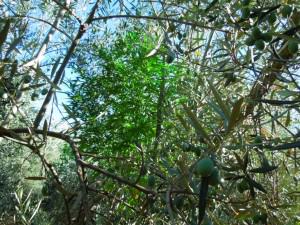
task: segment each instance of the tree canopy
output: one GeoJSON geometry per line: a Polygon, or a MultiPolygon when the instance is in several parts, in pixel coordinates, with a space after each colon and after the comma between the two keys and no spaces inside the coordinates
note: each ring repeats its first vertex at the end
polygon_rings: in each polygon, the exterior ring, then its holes
{"type": "Polygon", "coordinates": [[[300,224],[299,183],[300,176],[299,167],[299,102],[300,83],[299,76],[300,9],[298,0],[273,0],[153,1],[43,0],[3,0],[0,4],[0,65],[0,154],[1,158],[0,187],[0,224],[11,224],[174,224],[202,225],[213,224],[291,224],[300,224]]]}

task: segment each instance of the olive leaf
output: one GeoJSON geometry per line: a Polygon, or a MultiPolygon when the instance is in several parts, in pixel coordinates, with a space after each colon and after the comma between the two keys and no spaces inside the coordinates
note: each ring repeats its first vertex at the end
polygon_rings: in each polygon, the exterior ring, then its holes
{"type": "Polygon", "coordinates": [[[246,177],[248,184],[249,182],[250,187],[250,191],[252,187],[261,191],[265,193],[267,193],[266,189],[259,183],[255,181],[248,176],[246,177]]]}
{"type": "Polygon", "coordinates": [[[261,167],[252,169],[248,172],[259,173],[267,173],[272,171],[278,168],[278,166],[263,166],[261,167]]]}
{"type": "Polygon", "coordinates": [[[0,32],[0,47],[2,46],[6,39],[9,31],[10,25],[10,20],[6,20],[5,24],[3,28],[0,32]]]}
{"type": "Polygon", "coordinates": [[[41,176],[29,176],[31,177],[26,177],[23,179],[30,180],[45,180],[48,178],[41,176]]]}
{"type": "Polygon", "coordinates": [[[282,144],[282,145],[275,146],[271,148],[272,152],[274,150],[284,150],[294,148],[299,148],[300,146],[300,141],[297,141],[295,142],[282,144]]]}
{"type": "Polygon", "coordinates": [[[223,112],[227,119],[228,121],[230,117],[230,115],[229,110],[227,106],[226,106],[219,93],[216,89],[211,80],[207,79],[208,85],[209,83],[209,88],[210,88],[219,106],[223,112]]]}
{"type": "Polygon", "coordinates": [[[240,117],[241,113],[241,109],[244,99],[245,98],[239,98],[241,99],[237,100],[233,106],[229,121],[228,127],[227,130],[228,132],[232,130],[238,121],[240,117]]]}
{"type": "Polygon", "coordinates": [[[244,162],[242,158],[236,153],[234,151],[234,154],[237,160],[240,167],[240,168],[244,168],[244,162]]]}
{"type": "Polygon", "coordinates": [[[43,126],[43,137],[44,143],[47,139],[48,125],[47,120],[45,120],[43,126]]]}
{"type": "Polygon", "coordinates": [[[243,158],[243,171],[246,171],[249,161],[249,154],[247,150],[243,158]]]}
{"type": "Polygon", "coordinates": [[[198,135],[199,135],[204,138],[207,142],[211,144],[210,138],[205,130],[202,126],[197,117],[186,104],[182,103],[184,109],[191,121],[192,125],[195,129],[198,135]]]}

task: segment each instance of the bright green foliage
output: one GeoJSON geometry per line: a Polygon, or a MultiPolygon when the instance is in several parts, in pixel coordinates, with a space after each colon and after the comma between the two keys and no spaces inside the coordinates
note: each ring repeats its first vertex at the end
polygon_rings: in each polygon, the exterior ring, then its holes
{"type": "Polygon", "coordinates": [[[172,81],[176,79],[177,73],[174,67],[166,64],[156,56],[147,59],[146,56],[151,50],[151,40],[144,34],[133,31],[127,33],[124,37],[119,36],[112,47],[107,47],[100,45],[95,46],[94,52],[98,56],[93,59],[94,66],[91,69],[88,65],[78,68],[81,77],[71,83],[72,92],[70,96],[72,100],[71,108],[75,116],[81,119],[83,123],[81,131],[82,140],[81,145],[84,150],[86,145],[88,152],[94,152],[119,153],[135,149],[134,144],[149,144],[155,134],[157,104],[161,83],[165,78],[169,87],[165,95],[167,98],[174,87],[172,81]],[[96,145],[91,143],[100,143],[96,145]]]}
{"type": "Polygon", "coordinates": [[[90,14],[94,1],[15,1],[3,0],[0,10],[2,17],[0,21],[0,133],[1,141],[7,143],[7,139],[18,144],[5,147],[0,146],[2,160],[0,178],[1,194],[0,224],[125,224],[157,225],[170,224],[199,224],[198,217],[199,193],[204,194],[207,190],[205,214],[202,224],[299,224],[298,208],[299,144],[297,131],[299,127],[299,60],[297,37],[295,26],[299,25],[299,5],[296,0],[282,1],[234,1],[224,0],[202,1],[161,1],[159,5],[148,1],[98,1],[95,14],[90,14]],[[40,187],[33,189],[32,198],[25,199],[29,192],[22,180],[40,187]],[[29,221],[40,198],[44,199],[33,221],[29,221]],[[17,203],[11,200],[11,192],[24,197],[17,203]],[[61,139],[65,144],[56,146],[51,143],[52,139],[61,139]],[[44,111],[41,118],[27,112],[44,111]],[[19,145],[25,146],[25,154],[21,154],[17,149],[19,145]],[[58,119],[63,119],[63,126],[55,124],[58,119]],[[204,186],[201,181],[208,181],[210,185],[204,186]],[[24,107],[29,102],[34,109],[24,107]],[[61,95],[68,91],[68,99],[61,95]],[[92,24],[87,25],[93,15],[92,24]]]}

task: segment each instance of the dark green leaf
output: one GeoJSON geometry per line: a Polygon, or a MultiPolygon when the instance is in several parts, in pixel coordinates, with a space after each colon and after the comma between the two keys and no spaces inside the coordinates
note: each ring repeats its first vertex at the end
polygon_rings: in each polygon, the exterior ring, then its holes
{"type": "Polygon", "coordinates": [[[258,173],[267,173],[272,171],[278,168],[278,166],[268,166],[264,167],[261,167],[249,170],[251,171],[249,172],[258,173]]]}
{"type": "Polygon", "coordinates": [[[10,20],[6,20],[5,24],[3,28],[0,32],[0,49],[1,47],[7,38],[8,32],[9,32],[10,24],[10,20]]]}
{"type": "Polygon", "coordinates": [[[249,177],[246,177],[247,180],[251,188],[252,187],[253,187],[265,193],[267,193],[267,192],[263,186],[249,177]]]}

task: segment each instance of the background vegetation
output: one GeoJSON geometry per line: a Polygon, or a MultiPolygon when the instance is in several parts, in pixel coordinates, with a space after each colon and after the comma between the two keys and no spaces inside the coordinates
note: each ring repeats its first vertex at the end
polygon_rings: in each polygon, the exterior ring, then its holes
{"type": "Polygon", "coordinates": [[[15,0],[3,0],[0,4],[0,82],[0,224],[34,224],[38,225],[59,224],[186,224],[190,225],[203,224],[265,224],[300,224],[299,183],[300,176],[299,167],[299,102],[300,85],[299,78],[300,9],[298,0],[186,1],[137,1],[15,0]]]}

